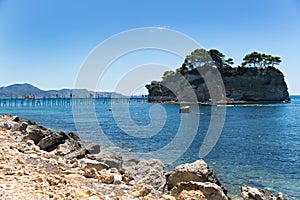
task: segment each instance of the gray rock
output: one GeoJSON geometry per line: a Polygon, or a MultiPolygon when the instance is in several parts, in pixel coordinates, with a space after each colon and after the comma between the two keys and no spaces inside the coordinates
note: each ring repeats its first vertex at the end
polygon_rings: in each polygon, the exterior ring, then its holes
{"type": "Polygon", "coordinates": [[[28,134],[24,136],[23,141],[32,140],[37,144],[41,141],[40,140],[47,136],[49,134],[47,134],[41,130],[40,130],[38,126],[34,125],[28,125],[26,129],[26,131],[28,134]]]}
{"type": "Polygon", "coordinates": [[[25,122],[20,122],[18,123],[14,123],[11,129],[11,131],[26,131],[28,124],[25,122]]]}
{"type": "Polygon", "coordinates": [[[83,158],[84,159],[80,159],[79,161],[81,169],[89,169],[94,168],[98,171],[100,171],[104,169],[108,169],[110,167],[104,163],[94,160],[83,158]]]}
{"type": "Polygon", "coordinates": [[[36,125],[36,122],[32,120],[29,120],[27,121],[29,125],[36,125]]]}
{"type": "Polygon", "coordinates": [[[89,157],[92,159],[94,159],[100,162],[102,162],[106,164],[111,168],[115,168],[119,170],[123,167],[122,166],[123,160],[121,156],[115,153],[110,151],[104,150],[97,154],[94,154],[89,157]]]}
{"type": "Polygon", "coordinates": [[[240,196],[236,195],[230,195],[228,198],[228,199],[233,200],[242,200],[244,199],[240,196]]]}
{"type": "Polygon", "coordinates": [[[88,154],[96,154],[100,153],[100,145],[98,144],[92,144],[88,145],[85,147],[88,154]]]}
{"type": "Polygon", "coordinates": [[[64,156],[73,152],[80,149],[81,147],[81,146],[79,142],[72,139],[67,139],[63,144],[59,144],[55,150],[54,150],[56,155],[63,156],[64,156]]]}
{"type": "Polygon", "coordinates": [[[131,159],[127,159],[129,160],[124,160],[123,167],[123,169],[129,172],[130,176],[134,179],[134,183],[137,184],[141,184],[150,185],[157,190],[162,190],[166,182],[166,179],[164,173],[165,173],[164,169],[164,165],[161,161],[156,159],[145,160],[131,159]]]}
{"type": "Polygon", "coordinates": [[[86,155],[86,149],[84,148],[80,148],[80,149],[70,153],[64,156],[64,158],[69,159],[67,160],[76,159],[80,159],[85,157],[86,155]]]}
{"type": "Polygon", "coordinates": [[[78,135],[73,132],[69,132],[71,133],[68,133],[68,136],[73,139],[79,141],[80,140],[79,136],[76,136],[78,135]]]}
{"type": "Polygon", "coordinates": [[[41,149],[47,151],[51,151],[55,149],[59,145],[64,143],[66,139],[70,139],[69,138],[64,132],[58,132],[45,137],[39,141],[38,145],[40,148],[41,149]]]}
{"type": "Polygon", "coordinates": [[[287,200],[285,196],[281,193],[278,193],[277,197],[271,194],[267,194],[264,190],[259,190],[259,189],[247,186],[242,186],[241,189],[241,193],[243,200],[287,200]]]}
{"type": "Polygon", "coordinates": [[[0,115],[0,127],[5,129],[10,130],[16,122],[12,121],[11,116],[12,115],[6,114],[2,115],[0,115]]]}
{"type": "Polygon", "coordinates": [[[11,116],[11,120],[15,122],[19,122],[20,120],[21,119],[17,116],[13,116],[12,118],[11,116]]]}
{"type": "Polygon", "coordinates": [[[10,130],[12,127],[12,125],[6,121],[2,121],[1,123],[0,121],[0,127],[6,129],[6,130],[10,130]]]}
{"type": "MultiPolygon", "coordinates": [[[[203,160],[197,160],[196,162],[184,164],[177,166],[174,170],[169,176],[167,180],[167,184],[168,190],[170,190],[177,184],[181,182],[187,182],[191,181],[202,182],[209,182],[214,183],[222,187],[221,183],[220,182],[217,178],[213,170],[209,168],[208,164],[203,160]]],[[[225,188],[222,189],[227,196],[227,192],[225,188]]]]}
{"type": "Polygon", "coordinates": [[[174,186],[170,192],[171,195],[176,197],[180,195],[180,193],[184,190],[190,191],[191,190],[200,190],[204,195],[207,200],[228,200],[227,196],[224,193],[221,187],[214,183],[208,182],[199,182],[191,181],[189,182],[183,182],[179,183],[175,186],[174,186]]]}

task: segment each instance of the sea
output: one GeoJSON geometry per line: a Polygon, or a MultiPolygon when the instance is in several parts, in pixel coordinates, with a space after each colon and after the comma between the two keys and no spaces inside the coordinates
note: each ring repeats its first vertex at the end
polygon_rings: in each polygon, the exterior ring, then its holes
{"type": "Polygon", "coordinates": [[[34,120],[40,125],[48,127],[55,131],[76,132],[85,144],[99,143],[101,147],[116,151],[124,156],[143,158],[158,158],[164,162],[167,170],[171,170],[179,164],[193,162],[198,159],[204,159],[215,172],[223,185],[228,189],[230,195],[240,194],[240,186],[245,185],[259,188],[275,194],[280,191],[290,199],[300,200],[300,96],[291,96],[291,103],[264,103],[229,105],[211,106],[200,106],[196,104],[184,104],[190,107],[191,113],[180,113],[180,104],[166,104],[134,103],[130,104],[124,103],[69,106],[71,105],[53,106],[11,106],[0,107],[0,114],[6,114],[17,115],[23,118],[34,120]]]}

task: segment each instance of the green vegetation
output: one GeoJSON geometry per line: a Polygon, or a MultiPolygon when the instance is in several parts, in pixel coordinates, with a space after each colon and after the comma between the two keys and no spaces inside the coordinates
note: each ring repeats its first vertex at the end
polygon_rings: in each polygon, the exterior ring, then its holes
{"type": "Polygon", "coordinates": [[[170,70],[169,71],[165,71],[163,75],[162,79],[165,80],[169,77],[171,76],[175,76],[176,73],[174,71],[170,70]]]}
{"type": "Polygon", "coordinates": [[[188,75],[192,71],[197,68],[202,67],[212,67],[218,69],[222,75],[228,75],[241,74],[245,72],[250,69],[256,69],[257,71],[265,69],[271,69],[278,70],[274,66],[281,64],[281,58],[277,56],[273,56],[268,54],[255,52],[250,53],[244,56],[242,63],[236,67],[233,66],[234,62],[232,58],[227,58],[223,53],[216,49],[204,50],[206,49],[195,49],[191,54],[186,56],[184,62],[180,67],[176,69],[176,72],[172,71],[166,71],[163,75],[162,79],[165,80],[170,77],[174,77],[178,73],[184,75],[188,75]]]}
{"type": "Polygon", "coordinates": [[[246,55],[243,59],[244,62],[241,64],[242,66],[251,67],[260,67],[258,68],[274,67],[275,65],[279,65],[281,62],[281,61],[280,57],[276,57],[278,56],[273,57],[272,55],[264,54],[256,52],[252,52],[252,53],[246,55]]]}

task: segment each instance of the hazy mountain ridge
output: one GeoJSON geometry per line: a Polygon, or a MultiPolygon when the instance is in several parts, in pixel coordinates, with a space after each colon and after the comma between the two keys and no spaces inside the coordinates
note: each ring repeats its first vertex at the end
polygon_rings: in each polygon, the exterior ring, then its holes
{"type": "Polygon", "coordinates": [[[25,84],[15,84],[4,87],[0,87],[0,97],[17,97],[30,96],[34,95],[36,97],[56,97],[57,95],[60,97],[70,97],[71,93],[73,96],[75,93],[75,97],[87,97],[91,95],[95,97],[100,96],[106,97],[110,97],[113,95],[120,96],[124,96],[120,94],[113,92],[98,92],[90,91],[86,89],[74,89],[76,90],[70,89],[50,90],[44,90],[40,89],[37,87],[27,83],[23,83],[25,84]]]}

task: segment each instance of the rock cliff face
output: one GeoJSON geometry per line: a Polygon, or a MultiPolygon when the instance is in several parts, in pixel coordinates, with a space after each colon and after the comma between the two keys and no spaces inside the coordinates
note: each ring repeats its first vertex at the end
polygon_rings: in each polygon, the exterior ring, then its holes
{"type": "Polygon", "coordinates": [[[223,100],[246,101],[278,101],[289,100],[289,95],[288,90],[283,73],[274,67],[270,67],[262,69],[258,68],[233,68],[230,72],[226,71],[219,71],[215,68],[207,67],[203,69],[201,67],[190,71],[184,75],[177,73],[173,76],[168,77],[162,81],[154,81],[149,85],[146,86],[149,93],[148,98],[149,102],[181,101],[204,102],[210,99],[214,99],[218,101],[223,100]]]}

